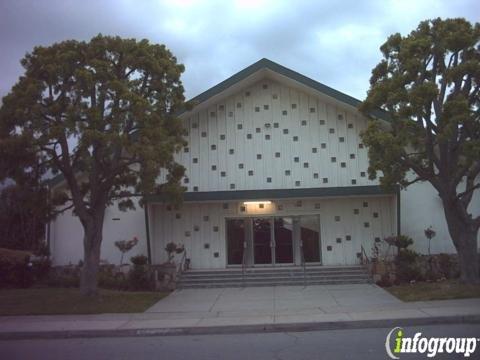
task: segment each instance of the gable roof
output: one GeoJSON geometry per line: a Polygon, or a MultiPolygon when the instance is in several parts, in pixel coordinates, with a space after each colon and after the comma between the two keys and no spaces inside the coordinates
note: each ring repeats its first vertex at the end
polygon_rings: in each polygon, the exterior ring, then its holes
{"type": "MultiPolygon", "coordinates": [[[[290,69],[270,60],[266,58],[262,59],[247,67],[228,78],[191,99],[189,101],[194,107],[205,102],[252,75],[262,70],[269,70],[317,91],[338,101],[356,108],[361,104],[361,101],[347,94],[341,92],[290,69]]],[[[387,121],[391,121],[387,113],[379,108],[371,113],[371,116],[387,121]]]]}

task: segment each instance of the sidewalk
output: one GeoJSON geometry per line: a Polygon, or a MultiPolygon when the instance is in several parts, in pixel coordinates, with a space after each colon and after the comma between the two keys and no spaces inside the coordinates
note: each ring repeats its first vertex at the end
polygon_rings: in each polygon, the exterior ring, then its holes
{"type": "Polygon", "coordinates": [[[405,303],[399,300],[375,285],[357,285],[293,287],[238,288],[179,290],[160,301],[144,313],[132,314],[67,315],[45,316],[8,316],[0,317],[0,339],[76,337],[169,335],[275,331],[296,331],[372,327],[387,327],[441,323],[455,323],[480,322],[480,299],[449,300],[405,303]]]}

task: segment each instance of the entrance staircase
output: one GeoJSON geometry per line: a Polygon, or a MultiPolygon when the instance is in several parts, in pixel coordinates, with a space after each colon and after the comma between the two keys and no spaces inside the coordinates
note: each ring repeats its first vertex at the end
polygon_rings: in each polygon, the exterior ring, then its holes
{"type": "Polygon", "coordinates": [[[352,266],[315,266],[307,267],[305,273],[301,267],[253,268],[247,268],[243,277],[241,268],[236,269],[206,270],[190,270],[183,273],[178,283],[178,288],[201,288],[224,287],[233,287],[274,286],[278,286],[283,285],[288,286],[297,285],[301,286],[316,285],[345,284],[371,283],[371,279],[365,268],[359,265],[352,266]]]}

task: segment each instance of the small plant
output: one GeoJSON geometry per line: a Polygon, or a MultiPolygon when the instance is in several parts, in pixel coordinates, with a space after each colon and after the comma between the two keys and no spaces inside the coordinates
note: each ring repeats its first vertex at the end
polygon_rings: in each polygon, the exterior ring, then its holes
{"type": "Polygon", "coordinates": [[[432,229],[432,226],[429,226],[428,228],[424,230],[424,233],[426,237],[428,240],[428,254],[431,255],[431,240],[436,236],[436,232],[432,229]]]}
{"type": "Polygon", "coordinates": [[[121,254],[120,265],[124,264],[123,263],[123,259],[125,254],[129,251],[135,246],[136,246],[138,242],[138,238],[136,236],[132,238],[134,239],[128,240],[121,240],[117,241],[114,243],[116,247],[120,250],[121,254]]]}
{"type": "Polygon", "coordinates": [[[175,254],[180,254],[184,252],[185,250],[184,245],[177,245],[176,243],[172,242],[166,244],[165,250],[167,253],[168,258],[167,262],[172,264],[175,254]]]}

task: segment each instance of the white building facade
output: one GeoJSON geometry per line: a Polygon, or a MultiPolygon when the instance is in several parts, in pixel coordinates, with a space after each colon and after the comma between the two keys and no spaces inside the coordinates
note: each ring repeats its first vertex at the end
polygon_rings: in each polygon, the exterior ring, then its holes
{"type": "MultiPolygon", "coordinates": [[[[357,110],[359,101],[271,61],[263,59],[193,99],[194,109],[181,115],[188,134],[188,145],[177,155],[177,161],[187,169],[182,184],[187,188],[182,206],[173,206],[154,196],[147,196],[145,208],[123,213],[112,207],[107,210],[101,259],[117,264],[121,254],[114,246],[115,241],[137,236],[141,242],[129,255],[146,254],[154,265],[166,261],[165,245],[170,242],[185,245],[191,268],[204,269],[235,267],[244,264],[254,267],[300,265],[303,258],[308,265],[350,265],[359,263],[362,247],[370,257],[374,245],[386,252],[385,237],[402,233],[413,237],[415,251],[425,252],[428,245],[422,231],[431,225],[438,234],[432,243],[432,252],[455,252],[447,230],[440,200],[430,184],[416,184],[403,191],[385,192],[376,181],[368,180],[368,151],[359,137],[369,121],[357,110]]],[[[54,263],[60,265],[77,262],[83,257],[82,230],[78,219],[67,213],[59,217],[51,224],[50,245],[54,263]]],[[[472,213],[480,213],[478,197],[472,201],[472,213]]]]}

